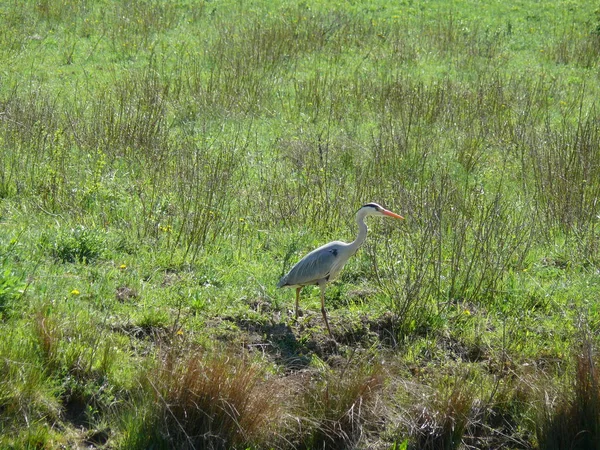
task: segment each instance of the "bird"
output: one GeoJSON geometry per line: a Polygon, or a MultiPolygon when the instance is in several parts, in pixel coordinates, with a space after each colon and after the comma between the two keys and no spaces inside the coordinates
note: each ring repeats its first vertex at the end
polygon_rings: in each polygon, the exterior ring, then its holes
{"type": "Polygon", "coordinates": [[[300,292],[304,286],[313,285],[318,285],[320,289],[321,301],[321,309],[326,327],[330,336],[332,335],[328,322],[325,307],[324,298],[327,283],[335,279],[339,274],[351,256],[355,254],[365,241],[368,231],[364,218],[371,216],[386,216],[398,219],[405,219],[400,215],[392,212],[373,202],[363,205],[356,213],[355,219],[358,226],[358,234],[355,240],[350,243],[335,241],[328,243],[310,252],[291,268],[288,273],[281,278],[277,284],[278,288],[289,287],[296,288],[295,317],[297,321],[300,292]]]}

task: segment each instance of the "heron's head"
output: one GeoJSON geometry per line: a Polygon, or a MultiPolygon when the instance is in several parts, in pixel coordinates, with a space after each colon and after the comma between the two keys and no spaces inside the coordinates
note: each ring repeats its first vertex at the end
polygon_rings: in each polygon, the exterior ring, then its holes
{"type": "Polygon", "coordinates": [[[357,215],[358,216],[360,215],[364,217],[369,216],[387,216],[399,219],[405,219],[400,215],[396,214],[384,208],[380,205],[376,203],[369,203],[364,205],[358,210],[357,215]]]}

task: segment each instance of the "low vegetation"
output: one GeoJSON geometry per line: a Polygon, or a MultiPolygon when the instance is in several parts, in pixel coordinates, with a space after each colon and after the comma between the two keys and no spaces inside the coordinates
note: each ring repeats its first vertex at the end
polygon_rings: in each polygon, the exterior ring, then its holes
{"type": "Polygon", "coordinates": [[[41,0],[0,5],[0,448],[372,449],[596,449],[600,447],[599,329],[600,325],[600,82],[600,3],[592,1],[475,3],[423,2],[217,1],[212,2],[144,0],[86,2],[41,0]],[[306,252],[332,239],[353,240],[355,210],[373,200],[406,217],[404,223],[371,219],[369,240],[328,289],[326,299],[333,335],[330,339],[322,322],[318,289],[304,288],[300,318],[294,321],[294,291],[276,289],[277,280],[306,252]]]}

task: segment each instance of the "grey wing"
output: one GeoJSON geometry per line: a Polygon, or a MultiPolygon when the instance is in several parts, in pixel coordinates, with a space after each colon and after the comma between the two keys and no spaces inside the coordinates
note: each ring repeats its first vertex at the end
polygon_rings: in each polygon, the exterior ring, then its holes
{"type": "Polygon", "coordinates": [[[321,279],[328,279],[331,272],[334,271],[339,261],[340,256],[337,241],[321,247],[308,254],[295,265],[280,281],[278,287],[314,284],[321,279]]]}

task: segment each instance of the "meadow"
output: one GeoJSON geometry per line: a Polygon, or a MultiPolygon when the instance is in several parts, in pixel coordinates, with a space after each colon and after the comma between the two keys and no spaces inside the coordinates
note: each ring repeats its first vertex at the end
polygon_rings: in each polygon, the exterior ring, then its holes
{"type": "Polygon", "coordinates": [[[600,2],[587,0],[481,2],[477,1],[326,1],[2,0],[0,10],[0,448],[199,449],[600,449],[600,92],[600,2]],[[351,241],[356,234],[355,213],[362,204],[374,201],[405,217],[405,222],[370,218],[367,242],[327,290],[326,303],[333,336],[328,335],[321,316],[318,287],[304,288],[299,321],[294,320],[294,290],[275,288],[280,277],[307,252],[331,240],[351,241]]]}

